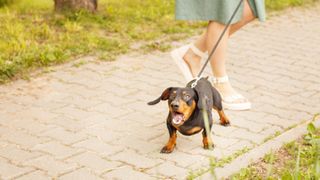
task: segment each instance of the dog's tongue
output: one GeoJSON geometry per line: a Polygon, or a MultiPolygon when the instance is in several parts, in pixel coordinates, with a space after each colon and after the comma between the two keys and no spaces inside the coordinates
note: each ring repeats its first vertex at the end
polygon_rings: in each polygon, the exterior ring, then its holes
{"type": "Polygon", "coordinates": [[[183,120],[183,114],[174,114],[172,121],[174,124],[180,124],[183,120]]]}

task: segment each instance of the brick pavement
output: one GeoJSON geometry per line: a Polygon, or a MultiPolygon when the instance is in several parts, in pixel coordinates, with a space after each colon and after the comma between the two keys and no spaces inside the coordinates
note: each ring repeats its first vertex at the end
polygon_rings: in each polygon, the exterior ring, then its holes
{"type": "MultiPolygon", "coordinates": [[[[314,114],[320,112],[320,86],[319,82],[320,58],[320,3],[308,9],[292,9],[278,16],[272,17],[265,23],[252,23],[234,36],[230,42],[228,69],[232,84],[253,102],[253,108],[249,111],[236,112],[226,111],[233,125],[229,127],[222,127],[216,123],[213,127],[213,138],[216,148],[212,151],[202,150],[200,134],[189,137],[178,135],[177,147],[172,154],[159,154],[160,150],[167,140],[168,136],[165,123],[167,113],[166,102],[155,106],[147,106],[146,102],[159,96],[163,89],[169,86],[184,86],[184,80],[167,53],[154,52],[145,55],[137,54],[123,55],[114,62],[95,61],[92,57],[82,58],[87,63],[77,68],[72,63],[57,67],[51,72],[33,78],[29,81],[19,80],[0,87],[0,179],[49,179],[53,178],[66,179],[149,179],[163,178],[184,179],[190,171],[203,167],[208,167],[209,157],[223,158],[247,147],[254,148],[277,132],[284,132],[289,128],[311,118],[314,114]]],[[[177,46],[187,42],[172,42],[177,46]]]]}

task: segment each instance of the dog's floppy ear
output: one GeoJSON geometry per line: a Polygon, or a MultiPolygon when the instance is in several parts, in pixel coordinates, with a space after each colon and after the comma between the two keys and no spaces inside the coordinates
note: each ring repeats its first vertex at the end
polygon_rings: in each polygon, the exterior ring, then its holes
{"type": "Polygon", "coordinates": [[[165,89],[162,93],[160,97],[153,101],[149,102],[148,101],[148,105],[154,105],[160,102],[160,100],[168,100],[171,92],[173,90],[171,89],[175,89],[172,87],[168,87],[170,88],[165,89]]]}
{"type": "Polygon", "coordinates": [[[200,109],[207,110],[211,110],[213,102],[212,98],[211,89],[207,89],[209,88],[203,83],[198,83],[196,87],[194,89],[198,97],[197,106],[200,109]]]}

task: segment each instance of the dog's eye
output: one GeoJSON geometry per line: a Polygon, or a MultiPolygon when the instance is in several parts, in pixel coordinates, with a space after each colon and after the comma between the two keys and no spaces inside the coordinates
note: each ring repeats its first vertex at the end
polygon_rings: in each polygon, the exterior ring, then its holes
{"type": "Polygon", "coordinates": [[[184,95],[184,99],[188,100],[189,98],[190,100],[190,95],[186,94],[184,95]]]}

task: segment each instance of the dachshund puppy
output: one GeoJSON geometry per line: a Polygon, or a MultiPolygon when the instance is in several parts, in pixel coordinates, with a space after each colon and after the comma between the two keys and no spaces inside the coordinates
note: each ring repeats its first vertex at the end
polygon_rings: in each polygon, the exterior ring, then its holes
{"type": "Polygon", "coordinates": [[[162,148],[161,153],[171,153],[176,145],[177,130],[184,135],[192,135],[202,131],[203,141],[203,149],[209,149],[209,144],[207,135],[205,129],[204,115],[207,115],[207,119],[209,120],[209,127],[211,131],[211,129],[213,122],[211,111],[213,108],[218,112],[220,119],[220,124],[226,126],[230,124],[229,120],[224,113],[222,106],[222,101],[221,97],[219,93],[211,84],[206,78],[201,78],[197,83],[196,88],[191,88],[191,84],[196,80],[189,82],[187,86],[182,88],[180,87],[170,87],[164,90],[160,97],[155,100],[148,103],[150,105],[154,105],[158,103],[162,100],[164,101],[168,100],[169,113],[166,122],[170,137],[168,143],[162,148]]]}

